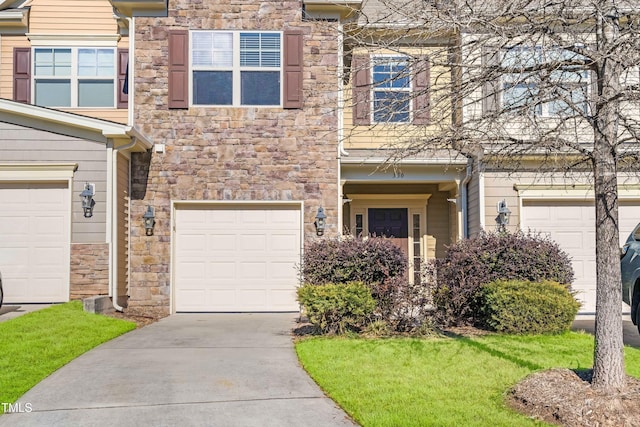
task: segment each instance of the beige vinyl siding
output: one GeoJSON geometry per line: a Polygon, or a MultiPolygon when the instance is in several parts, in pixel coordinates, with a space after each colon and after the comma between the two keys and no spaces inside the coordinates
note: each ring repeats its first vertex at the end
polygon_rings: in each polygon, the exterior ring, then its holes
{"type": "MultiPolygon", "coordinates": [[[[23,36],[2,36],[0,55],[0,98],[13,99],[13,50],[17,47],[31,47],[30,42],[23,36]]],[[[60,110],[111,121],[119,123],[126,124],[128,119],[128,109],[106,108],[100,109],[78,108],[60,108],[60,110]]]]}
{"type": "MultiPolygon", "coordinates": [[[[493,231],[497,230],[496,218],[498,214],[497,209],[497,204],[504,199],[511,213],[510,222],[507,229],[514,231],[518,229],[519,207],[518,195],[513,187],[517,180],[504,173],[486,173],[484,181],[485,225],[485,231],[493,231]]],[[[526,177],[527,181],[533,182],[532,178],[526,177]]]]}
{"type": "Polygon", "coordinates": [[[32,0],[31,4],[29,32],[37,34],[68,34],[72,33],[89,35],[94,34],[117,34],[117,24],[113,16],[113,10],[108,0],[32,0]]]}
{"type": "Polygon", "coordinates": [[[97,118],[114,122],[123,124],[127,124],[128,116],[127,109],[119,109],[115,108],[101,109],[73,108],[59,108],[59,110],[73,113],[97,118]]]}
{"type": "MultiPolygon", "coordinates": [[[[29,34],[38,35],[60,35],[62,41],[62,36],[79,35],[87,36],[87,46],[92,45],[91,35],[117,35],[119,30],[117,23],[113,16],[112,8],[108,0],[34,0],[31,4],[29,34]]],[[[13,52],[16,47],[31,47],[31,43],[25,35],[19,36],[3,35],[0,44],[0,98],[13,99],[13,52]]],[[[120,123],[126,124],[128,119],[127,109],[119,109],[115,108],[91,108],[60,109],[61,110],[120,123]]],[[[120,38],[117,43],[117,48],[129,48],[129,40],[126,36],[120,38]]],[[[66,42],[60,41],[60,47],[64,47],[66,42]]]]}
{"type": "Polygon", "coordinates": [[[2,162],[29,163],[40,163],[44,162],[59,163],[78,163],[78,168],[74,175],[71,195],[72,209],[71,219],[72,223],[72,243],[104,243],[106,238],[106,150],[104,144],[84,140],[0,122],[0,158],[2,162]],[[94,214],[92,218],[84,218],[79,195],[84,188],[85,182],[95,183],[96,190],[94,214]]]}
{"type": "MultiPolygon", "coordinates": [[[[450,71],[444,67],[431,66],[430,70],[431,96],[431,123],[425,126],[421,125],[416,126],[409,123],[398,123],[389,125],[372,123],[365,126],[357,126],[353,124],[352,93],[350,88],[351,82],[344,89],[345,108],[343,109],[345,149],[362,149],[387,147],[391,144],[397,144],[403,140],[421,139],[427,136],[437,135],[443,128],[447,129],[451,123],[450,96],[446,95],[446,103],[436,101],[443,97],[443,93],[438,93],[438,88],[444,91],[450,81],[450,71]]],[[[425,55],[431,57],[438,55],[438,61],[443,62],[445,51],[442,47],[421,49],[411,48],[407,49],[406,53],[411,54],[425,55]]],[[[397,56],[401,54],[393,51],[381,51],[380,54],[397,56]]],[[[354,54],[361,54],[357,50],[354,54]]]]}
{"type": "Polygon", "coordinates": [[[129,232],[129,161],[124,155],[119,154],[117,158],[117,191],[116,195],[117,211],[117,256],[118,264],[117,269],[118,291],[118,295],[122,296],[127,294],[128,290],[128,254],[129,232]]]}
{"type": "Polygon", "coordinates": [[[13,99],[13,54],[14,48],[19,47],[25,48],[31,46],[29,40],[24,36],[7,36],[3,35],[1,39],[0,48],[0,98],[13,99]]]}
{"type": "Polygon", "coordinates": [[[446,250],[446,246],[451,244],[450,202],[446,201],[450,193],[438,191],[433,193],[427,204],[427,257],[430,259],[435,257],[438,258],[443,256],[446,250]]]}

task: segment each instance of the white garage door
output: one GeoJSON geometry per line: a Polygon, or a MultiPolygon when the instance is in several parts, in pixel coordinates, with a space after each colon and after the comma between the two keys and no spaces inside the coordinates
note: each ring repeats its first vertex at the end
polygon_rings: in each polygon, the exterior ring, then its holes
{"type": "Polygon", "coordinates": [[[300,263],[301,245],[301,225],[300,210],[298,206],[235,206],[176,208],[175,249],[174,265],[175,269],[175,309],[179,312],[246,312],[269,311],[297,311],[299,307],[296,301],[297,274],[296,265],[300,263]]]}
{"type": "Polygon", "coordinates": [[[2,274],[5,303],[24,303],[63,302],[69,300],[70,237],[69,230],[70,223],[69,212],[70,208],[69,191],[66,183],[55,184],[39,183],[24,183],[8,184],[0,183],[0,270],[2,274]]]}
{"type": "MultiPolygon", "coordinates": [[[[562,249],[568,253],[571,258],[575,274],[573,289],[578,291],[577,298],[582,302],[581,313],[595,313],[596,268],[595,259],[595,210],[593,202],[559,201],[524,201],[522,215],[522,230],[533,230],[543,233],[558,243],[562,249]]],[[[625,242],[629,234],[640,220],[640,202],[629,202],[621,201],[619,210],[620,226],[620,246],[625,242]]]]}

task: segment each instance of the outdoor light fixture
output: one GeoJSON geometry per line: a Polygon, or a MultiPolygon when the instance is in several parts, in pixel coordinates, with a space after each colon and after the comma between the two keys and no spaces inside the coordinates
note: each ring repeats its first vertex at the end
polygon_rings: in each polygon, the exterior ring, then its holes
{"type": "Polygon", "coordinates": [[[316,228],[316,232],[318,236],[322,236],[324,233],[326,223],[326,219],[327,217],[322,207],[319,207],[316,215],[314,224],[316,228]]]}
{"type": "Polygon", "coordinates": [[[507,206],[506,200],[503,199],[502,201],[498,202],[497,207],[498,215],[496,219],[497,226],[499,231],[505,231],[506,227],[509,223],[509,220],[511,212],[507,206]]]}
{"type": "Polygon", "coordinates": [[[82,206],[85,219],[92,217],[93,213],[93,208],[95,205],[95,200],[92,198],[95,194],[95,184],[86,183],[83,191],[79,195],[82,201],[82,206]]]}
{"type": "Polygon", "coordinates": [[[155,221],[155,217],[153,208],[150,206],[148,206],[146,211],[143,216],[143,220],[146,234],[148,236],[152,236],[154,231],[155,221]]]}

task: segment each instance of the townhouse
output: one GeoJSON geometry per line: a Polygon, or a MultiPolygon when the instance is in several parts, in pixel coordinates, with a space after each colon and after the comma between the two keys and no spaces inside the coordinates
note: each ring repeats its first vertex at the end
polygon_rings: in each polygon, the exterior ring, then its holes
{"type": "MultiPolygon", "coordinates": [[[[455,103],[450,84],[462,71],[452,68],[460,35],[444,31],[425,39],[411,29],[412,24],[377,0],[330,2],[324,0],[243,2],[202,0],[97,0],[89,2],[33,0],[0,2],[0,198],[2,202],[0,252],[6,303],[56,302],[96,295],[110,295],[115,307],[148,307],[167,313],[221,311],[295,311],[299,260],[307,242],[344,235],[392,237],[411,261],[410,281],[419,281],[422,262],[442,255],[452,241],[496,229],[499,210],[510,211],[509,230],[533,230],[550,235],[572,256],[584,312],[594,311],[594,227],[592,195],[587,175],[538,177],[534,158],[520,174],[507,174],[479,154],[438,145],[424,151],[424,141],[435,140],[458,122],[491,107],[480,87],[469,102],[455,103]],[[374,44],[355,43],[365,30],[374,44]]],[[[640,185],[630,177],[621,188],[621,239],[629,232],[640,216],[640,185]]]]}

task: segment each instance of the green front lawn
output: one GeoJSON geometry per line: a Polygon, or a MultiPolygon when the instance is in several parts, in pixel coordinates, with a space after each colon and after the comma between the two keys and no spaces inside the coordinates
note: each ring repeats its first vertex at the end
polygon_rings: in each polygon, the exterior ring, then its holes
{"type": "MultiPolygon", "coordinates": [[[[471,338],[448,338],[418,339],[402,338],[370,340],[357,338],[321,337],[306,339],[296,343],[296,349],[301,363],[315,381],[350,415],[363,426],[506,426],[544,425],[507,409],[504,402],[505,393],[513,385],[534,371],[555,367],[582,369],[591,368],[593,353],[593,337],[587,334],[573,332],[554,336],[504,336],[494,335],[471,338]]],[[[640,378],[640,349],[626,348],[627,373],[640,378]]]]}
{"type": "Polygon", "coordinates": [[[135,323],[109,317],[83,312],[82,302],[74,301],[26,314],[11,320],[0,323],[0,402],[12,403],[36,384],[56,370],[75,358],[98,345],[136,328],[135,323]]]}

